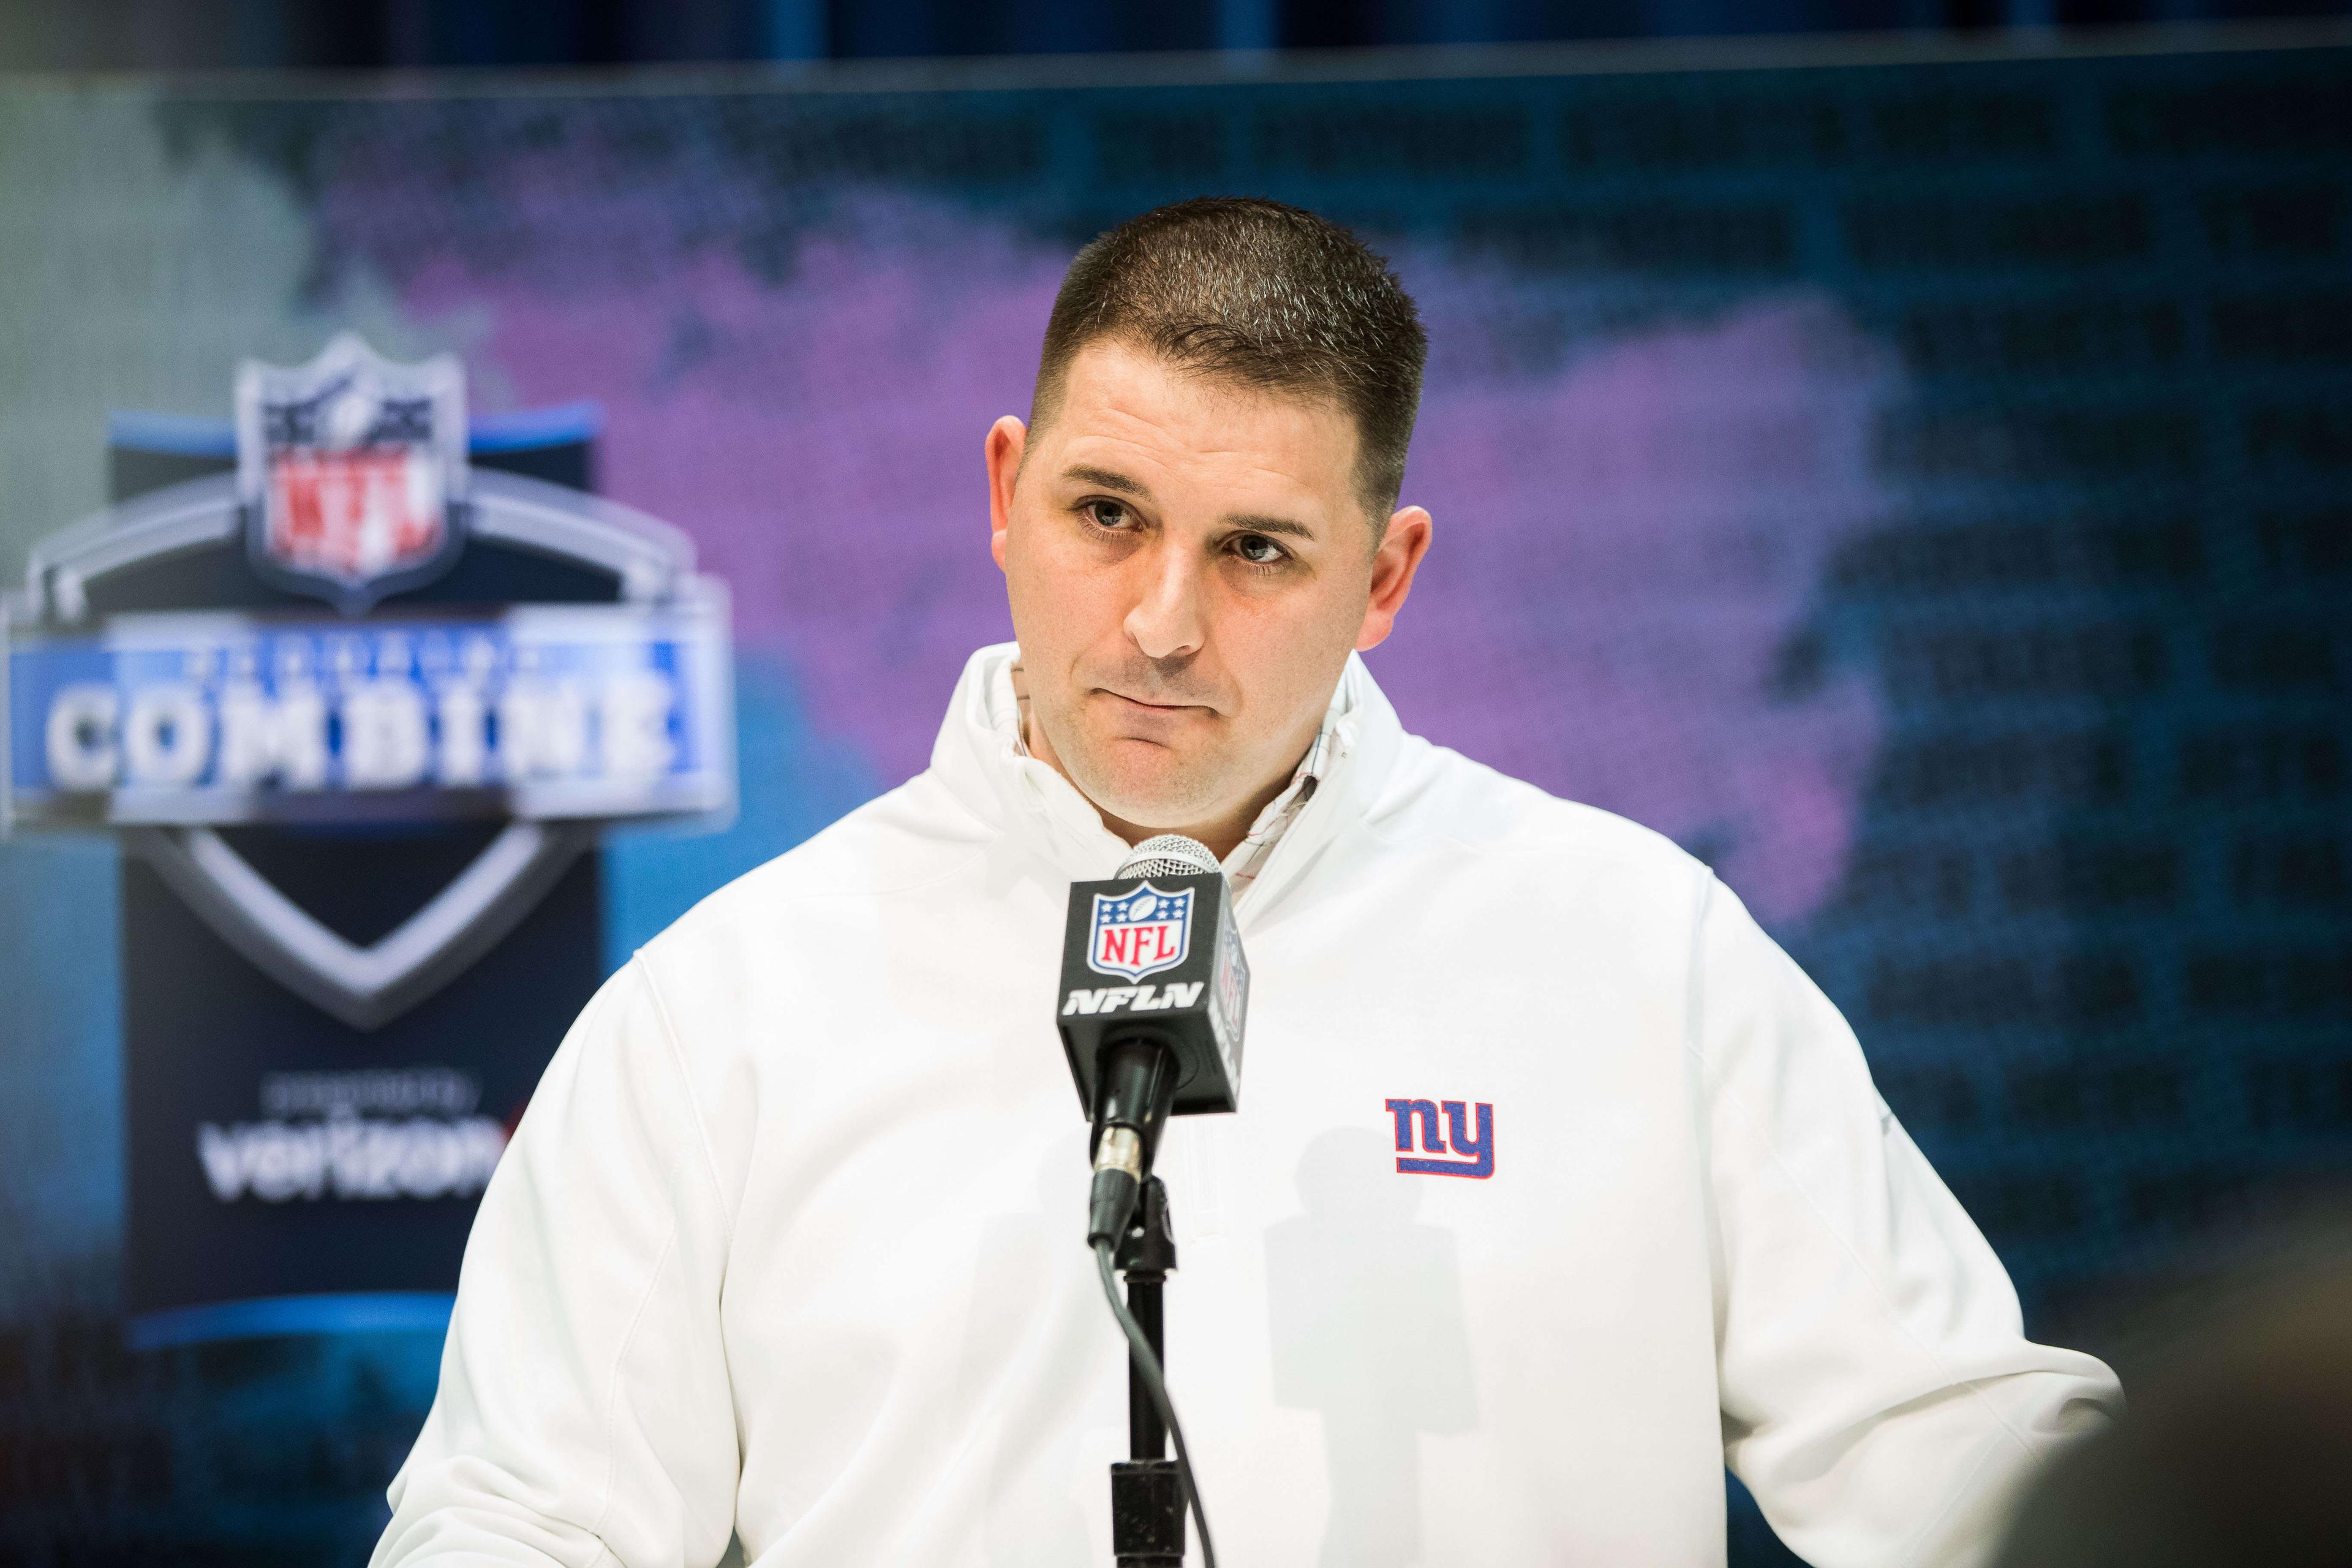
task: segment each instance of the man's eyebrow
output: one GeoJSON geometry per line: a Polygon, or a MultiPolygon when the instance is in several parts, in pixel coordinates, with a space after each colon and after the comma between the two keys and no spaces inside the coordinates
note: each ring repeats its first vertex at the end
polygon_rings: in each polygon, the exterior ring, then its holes
{"type": "Polygon", "coordinates": [[[1096,486],[1143,500],[1151,500],[1150,489],[1140,481],[1115,471],[1082,465],[1073,465],[1064,470],[1064,479],[1096,486]]]}
{"type": "Polygon", "coordinates": [[[1278,517],[1242,514],[1229,514],[1222,521],[1230,528],[1253,532],[1293,537],[1310,542],[1316,539],[1316,531],[1307,524],[1293,520],[1278,517]]]}

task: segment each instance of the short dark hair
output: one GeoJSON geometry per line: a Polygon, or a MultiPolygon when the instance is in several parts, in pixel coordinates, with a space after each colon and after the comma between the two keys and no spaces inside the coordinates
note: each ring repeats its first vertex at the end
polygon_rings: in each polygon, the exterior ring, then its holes
{"type": "Polygon", "coordinates": [[[1051,416],[1070,362],[1083,346],[1105,339],[1132,342],[1189,370],[1255,387],[1331,397],[1355,419],[1360,437],[1358,482],[1377,527],[1383,526],[1399,496],[1419,397],[1427,342],[1413,302],[1382,258],[1346,228],[1298,207],[1258,198],[1202,197],[1156,208],[1099,236],[1077,253],[1061,285],[1045,331],[1032,411],[1033,426],[1051,416]]]}

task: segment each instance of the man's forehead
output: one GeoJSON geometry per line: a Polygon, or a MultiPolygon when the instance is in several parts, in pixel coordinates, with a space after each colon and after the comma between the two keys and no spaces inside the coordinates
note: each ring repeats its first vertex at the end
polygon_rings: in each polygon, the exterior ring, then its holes
{"type": "Polygon", "coordinates": [[[1312,386],[1266,386],[1204,366],[1189,364],[1123,338],[1105,338],[1085,344],[1065,367],[1054,403],[1055,416],[1074,409],[1099,416],[1185,416],[1313,428],[1324,435],[1342,435],[1351,444],[1355,437],[1354,420],[1332,394],[1312,386]]]}
{"type": "Polygon", "coordinates": [[[1050,449],[1055,473],[1139,497],[1183,478],[1257,489],[1291,490],[1335,507],[1352,502],[1358,437],[1353,420],[1328,398],[1308,393],[1252,387],[1226,378],[1199,374],[1158,356],[1120,344],[1091,344],[1072,361],[1063,393],[1036,437],[1050,449]]]}

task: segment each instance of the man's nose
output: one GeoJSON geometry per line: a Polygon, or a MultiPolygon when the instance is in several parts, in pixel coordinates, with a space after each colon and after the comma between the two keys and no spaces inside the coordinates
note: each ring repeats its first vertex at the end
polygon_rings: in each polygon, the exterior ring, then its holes
{"type": "Polygon", "coordinates": [[[1199,569],[1189,552],[1164,547],[1148,552],[1139,564],[1143,574],[1139,599],[1124,621],[1124,629],[1144,656],[1155,661],[1183,658],[1200,650],[1205,637],[1200,599],[1202,586],[1199,569]]]}

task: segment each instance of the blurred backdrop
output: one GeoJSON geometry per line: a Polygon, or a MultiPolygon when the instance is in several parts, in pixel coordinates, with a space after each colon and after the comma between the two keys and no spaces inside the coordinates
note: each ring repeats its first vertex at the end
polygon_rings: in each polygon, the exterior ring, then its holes
{"type": "Polygon", "coordinates": [[[2345,16],[2344,0],[1162,0],[1151,5],[1091,5],[1073,0],[15,0],[0,11],[0,67],[105,69],[550,66],[1201,50],[1318,49],[1895,32],[1994,39],[2009,33],[2345,16]]]}
{"type": "MultiPolygon", "coordinates": [[[[126,449],[227,462],[231,383],[243,358],[296,364],[350,330],[397,362],[456,354],[480,422],[573,409],[572,483],[674,525],[732,597],[740,806],[723,830],[613,828],[570,894],[586,985],[700,896],[919,768],[963,656],[1010,633],[986,542],[980,437],[995,415],[1024,410],[1046,306],[1072,249],[1132,212],[1202,191],[1272,195],[1359,226],[1420,299],[1433,352],[1406,495],[1436,514],[1438,544],[1394,639],[1370,660],[1409,726],[1499,767],[1660,828],[1715,866],[1853,1020],[1884,1093],[2015,1273],[2032,1331],[2100,1351],[2131,1305],[2240,1232],[2352,1179],[2352,34],[2316,21],[2103,34],[2053,24],[2226,18],[2230,5],[2053,4],[1177,5],[1130,15],[1066,5],[18,5],[0,24],[0,62],[103,69],[566,64],[1472,42],[1900,26],[1872,39],[939,64],[302,79],[16,76],[0,87],[0,581],[17,581],[38,543],[126,493],[126,449]]],[[[208,988],[258,984],[234,952],[126,1001],[125,946],[156,890],[105,832],[19,832],[0,851],[0,1562],[361,1562],[436,1376],[433,1305],[322,1332],[126,1333],[139,1258],[124,1041],[186,1068],[253,1054],[208,988]]],[[[541,1061],[569,1019],[554,1004],[499,1016],[497,1046],[541,1061]]],[[[1735,1563],[1787,1561],[1748,1505],[1734,1511],[1735,1563]]],[[[455,1032],[437,1046],[458,1070],[492,1042],[455,1032]]]]}

